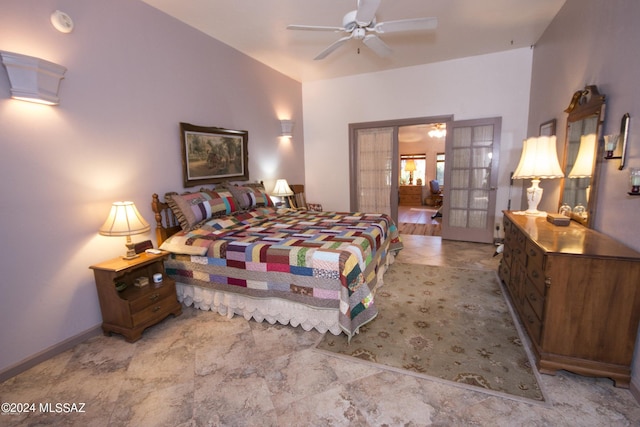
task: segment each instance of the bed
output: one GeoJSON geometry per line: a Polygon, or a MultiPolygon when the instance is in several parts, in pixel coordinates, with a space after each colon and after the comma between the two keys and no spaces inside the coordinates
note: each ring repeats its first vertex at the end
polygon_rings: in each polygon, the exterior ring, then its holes
{"type": "Polygon", "coordinates": [[[183,304],[205,310],[211,310],[230,317],[240,315],[247,319],[300,326],[305,330],[315,329],[323,333],[328,331],[336,335],[344,332],[350,339],[363,325],[376,318],[375,291],[382,285],[384,273],[402,247],[397,228],[388,215],[345,212],[321,212],[276,208],[260,184],[246,185],[225,185],[184,194],[167,193],[162,201],[156,193],[151,198],[157,226],[156,231],[159,248],[171,252],[165,263],[166,274],[176,280],[178,298],[183,304]]]}

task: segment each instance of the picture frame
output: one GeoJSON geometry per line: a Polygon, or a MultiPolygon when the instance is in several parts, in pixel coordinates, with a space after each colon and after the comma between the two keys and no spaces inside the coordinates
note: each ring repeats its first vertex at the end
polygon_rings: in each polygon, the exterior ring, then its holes
{"type": "Polygon", "coordinates": [[[556,119],[552,119],[550,120],[545,122],[540,125],[539,132],[539,136],[551,136],[556,135],[556,119]]]}
{"type": "Polygon", "coordinates": [[[183,177],[185,187],[217,183],[230,180],[249,180],[248,161],[248,132],[243,130],[233,130],[216,127],[200,126],[181,122],[180,124],[183,177]]]}

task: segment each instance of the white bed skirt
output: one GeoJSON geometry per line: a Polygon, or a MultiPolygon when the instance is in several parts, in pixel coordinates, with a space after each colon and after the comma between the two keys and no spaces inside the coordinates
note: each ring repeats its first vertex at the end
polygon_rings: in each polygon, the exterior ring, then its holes
{"type": "MultiPolygon", "coordinates": [[[[265,320],[271,324],[278,323],[295,327],[300,326],[306,331],[314,329],[322,333],[329,332],[338,336],[342,331],[339,322],[339,309],[321,308],[314,307],[278,298],[263,299],[176,282],[177,300],[187,306],[192,306],[198,309],[207,311],[211,310],[229,318],[239,314],[248,320],[252,319],[261,322],[265,320]]],[[[393,254],[388,254],[385,265],[379,268],[376,288],[373,292],[383,285],[383,276],[388,266],[394,262],[395,258],[393,254]]]]}
{"type": "Polygon", "coordinates": [[[300,326],[307,331],[315,329],[322,333],[329,332],[337,336],[342,332],[338,320],[339,309],[325,309],[313,307],[277,298],[262,299],[179,283],[176,284],[178,300],[186,306],[192,306],[201,310],[210,310],[230,318],[238,314],[248,320],[252,319],[261,322],[265,320],[271,324],[278,323],[295,327],[300,326]]]}

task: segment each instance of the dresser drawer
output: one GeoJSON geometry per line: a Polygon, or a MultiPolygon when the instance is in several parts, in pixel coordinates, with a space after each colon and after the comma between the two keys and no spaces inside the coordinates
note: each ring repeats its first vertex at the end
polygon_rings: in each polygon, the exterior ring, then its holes
{"type": "Polygon", "coordinates": [[[175,283],[170,279],[165,279],[165,281],[161,287],[156,288],[151,284],[142,292],[140,296],[134,299],[130,300],[130,308],[132,313],[137,313],[165,298],[170,295],[174,298],[176,294],[175,289],[175,283]]]}
{"type": "Polygon", "coordinates": [[[401,186],[400,189],[400,194],[403,195],[416,195],[421,196],[422,194],[422,186],[401,186]]]}
{"type": "Polygon", "coordinates": [[[542,325],[541,320],[537,316],[534,310],[529,303],[525,303],[523,307],[523,313],[522,320],[532,340],[537,344],[539,344],[541,335],[542,325]]]}
{"type": "Polygon", "coordinates": [[[544,254],[542,250],[530,241],[527,240],[525,248],[527,263],[526,265],[527,275],[533,284],[541,295],[545,295],[545,289],[544,258],[544,254]]]}
{"type": "Polygon", "coordinates": [[[537,286],[528,279],[525,288],[525,296],[539,320],[543,318],[544,302],[545,302],[544,295],[538,292],[537,286]]]}
{"type": "Polygon", "coordinates": [[[162,315],[173,310],[176,304],[176,298],[175,293],[172,295],[167,295],[165,298],[156,300],[149,306],[141,311],[132,313],[132,317],[133,327],[139,326],[148,322],[152,322],[156,320],[157,316],[162,315]]]}
{"type": "Polygon", "coordinates": [[[507,263],[504,258],[503,258],[500,263],[499,268],[499,276],[501,280],[505,283],[510,283],[511,272],[510,269],[510,263],[507,263]]]}

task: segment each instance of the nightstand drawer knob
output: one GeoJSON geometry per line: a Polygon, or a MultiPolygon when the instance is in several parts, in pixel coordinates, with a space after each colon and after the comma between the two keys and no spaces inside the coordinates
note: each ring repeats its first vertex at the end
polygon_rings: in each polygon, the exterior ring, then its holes
{"type": "Polygon", "coordinates": [[[161,310],[161,306],[157,306],[153,308],[153,312],[157,312],[157,311],[161,310]]]}
{"type": "Polygon", "coordinates": [[[161,296],[157,293],[154,294],[149,297],[149,300],[154,301],[155,301],[161,296]]]}

